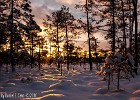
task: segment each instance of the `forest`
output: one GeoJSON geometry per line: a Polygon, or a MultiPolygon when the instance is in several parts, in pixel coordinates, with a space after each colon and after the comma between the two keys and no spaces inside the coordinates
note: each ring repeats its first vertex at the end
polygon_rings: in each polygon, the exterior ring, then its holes
{"type": "Polygon", "coordinates": [[[35,19],[36,16],[32,14],[32,2],[29,0],[0,0],[0,94],[0,98],[5,99],[12,95],[9,93],[15,93],[12,99],[18,98],[19,100],[23,98],[28,100],[29,98],[34,100],[34,97],[37,94],[36,100],[67,100],[65,99],[72,100],[76,99],[79,100],[85,100],[90,99],[101,100],[105,97],[109,98],[108,100],[140,100],[140,86],[138,85],[140,82],[139,76],[140,70],[139,71],[140,53],[140,32],[139,25],[140,3],[136,0],[85,0],[76,4],[73,9],[76,9],[83,14],[80,18],[75,17],[71,12],[69,7],[62,5],[58,10],[54,10],[49,14],[44,15],[45,19],[41,19],[44,29],[39,25],[35,19]],[[110,47],[106,49],[100,49],[98,38],[93,34],[101,32],[110,47]],[[72,91],[79,92],[87,95],[83,98],[72,94],[69,89],[67,94],[66,91],[70,86],[72,91]],[[88,49],[84,50],[82,45],[76,45],[80,42],[86,44],[88,49]],[[87,36],[87,40],[79,40],[82,34],[83,35],[87,36]],[[123,85],[126,89],[130,86],[134,89],[126,90],[122,89],[123,85]],[[124,86],[126,82],[128,86],[124,86]],[[106,96],[110,94],[110,98],[106,96]],[[120,99],[121,95],[124,99],[120,99]],[[40,33],[46,34],[44,36],[40,33]],[[120,92],[124,93],[122,96],[120,92]],[[21,90],[17,89],[21,87],[21,90]],[[26,94],[27,90],[29,94],[26,94]],[[105,94],[102,97],[101,94],[105,94]],[[36,94],[34,92],[35,89],[36,94]],[[101,95],[94,95],[99,94],[101,95]]]}

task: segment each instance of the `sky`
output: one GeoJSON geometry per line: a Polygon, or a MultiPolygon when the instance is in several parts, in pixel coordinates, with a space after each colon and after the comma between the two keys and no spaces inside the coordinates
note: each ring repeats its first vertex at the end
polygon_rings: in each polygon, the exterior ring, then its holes
{"type": "MultiPolygon", "coordinates": [[[[42,28],[43,28],[42,21],[43,23],[43,19],[45,19],[45,16],[46,14],[51,15],[52,12],[60,9],[61,6],[64,5],[68,7],[69,7],[70,11],[71,14],[72,12],[72,16],[73,14],[75,18],[81,18],[83,14],[80,12],[81,11],[74,8],[76,3],[83,2],[81,3],[85,3],[85,0],[30,0],[31,2],[32,10],[32,14],[36,15],[35,16],[35,19],[37,22],[41,27],[42,28]]],[[[100,41],[99,45],[101,49],[108,49],[109,47],[109,46],[106,40],[104,40],[104,36],[100,33],[98,31],[95,35],[95,38],[98,38],[99,43],[100,41]]],[[[85,48],[82,48],[86,50],[88,49],[88,45],[86,44],[82,44],[84,43],[80,42],[77,44],[85,48]]],[[[82,37],[78,40],[82,41],[81,40],[83,41],[84,39],[86,42],[87,38],[87,34],[86,36],[85,34],[80,36],[82,37]]]]}

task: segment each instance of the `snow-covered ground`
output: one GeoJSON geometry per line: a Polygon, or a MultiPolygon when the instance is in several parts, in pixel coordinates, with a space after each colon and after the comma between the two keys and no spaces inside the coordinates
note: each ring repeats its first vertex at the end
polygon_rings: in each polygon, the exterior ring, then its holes
{"type": "Polygon", "coordinates": [[[121,91],[117,92],[115,91],[117,87],[117,82],[115,79],[112,83],[111,81],[110,90],[107,89],[108,81],[101,81],[102,75],[96,75],[96,67],[93,66],[93,71],[89,71],[88,66],[89,65],[86,65],[87,69],[84,69],[78,65],[71,65],[71,67],[76,67],[72,70],[73,68],[70,69],[70,71],[67,71],[63,64],[63,75],[61,76],[60,72],[53,67],[49,68],[46,64],[43,69],[44,70],[38,71],[37,67],[31,70],[27,67],[23,68],[20,72],[14,73],[8,73],[4,72],[0,74],[0,100],[41,100],[91,100],[140,100],[140,75],[135,76],[135,78],[131,78],[130,81],[126,79],[124,79],[120,80],[120,87],[121,91]]]}

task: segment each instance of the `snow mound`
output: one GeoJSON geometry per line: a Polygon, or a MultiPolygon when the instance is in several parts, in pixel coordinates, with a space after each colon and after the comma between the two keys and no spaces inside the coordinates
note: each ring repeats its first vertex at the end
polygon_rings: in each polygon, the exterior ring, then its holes
{"type": "Polygon", "coordinates": [[[50,85],[50,87],[48,88],[58,89],[67,90],[65,89],[70,89],[72,87],[76,85],[70,80],[62,80],[58,83],[50,85]]]}
{"type": "Polygon", "coordinates": [[[65,96],[62,94],[50,94],[46,95],[42,97],[39,98],[39,100],[41,99],[42,100],[67,100],[65,96]]]}
{"type": "Polygon", "coordinates": [[[15,88],[11,87],[0,87],[0,92],[8,92],[6,93],[10,92],[14,92],[15,90],[15,88]]]}
{"type": "Polygon", "coordinates": [[[74,80],[73,79],[73,83],[78,84],[85,84],[85,81],[78,79],[74,80]]]}
{"type": "Polygon", "coordinates": [[[131,89],[135,90],[139,90],[140,88],[140,82],[136,82],[134,83],[129,83],[129,85],[127,85],[128,88],[131,87],[131,89]]]}
{"type": "Polygon", "coordinates": [[[39,89],[39,90],[43,88],[45,88],[46,84],[42,81],[36,81],[32,83],[29,85],[29,88],[34,89],[39,89]]]}
{"type": "Polygon", "coordinates": [[[88,85],[91,86],[97,86],[105,84],[105,82],[89,82],[88,85]]]}
{"type": "MultiPolygon", "coordinates": [[[[140,90],[137,90],[133,92],[132,95],[133,97],[140,97],[140,90]]],[[[139,98],[139,99],[140,99],[140,98],[139,98]]]]}
{"type": "MultiPolygon", "coordinates": [[[[88,98],[90,100],[119,100],[115,98],[114,98],[109,95],[97,94],[91,94],[93,95],[88,98]]],[[[123,99],[118,99],[121,100],[123,99]]]]}
{"type": "Polygon", "coordinates": [[[96,78],[94,77],[87,76],[82,79],[86,81],[90,81],[96,78]]]}
{"type": "Polygon", "coordinates": [[[20,80],[16,79],[13,79],[8,81],[10,83],[15,83],[15,84],[19,83],[20,80]]]}
{"type": "Polygon", "coordinates": [[[77,78],[85,76],[88,76],[84,73],[79,73],[81,74],[78,74],[74,76],[73,77],[73,78],[77,78]]]}
{"type": "Polygon", "coordinates": [[[81,86],[78,86],[74,89],[78,92],[90,93],[94,91],[94,89],[90,87],[84,86],[85,85],[81,86]]]}
{"type": "Polygon", "coordinates": [[[8,83],[7,82],[6,87],[14,87],[15,85],[15,83],[8,83]]]}
{"type": "Polygon", "coordinates": [[[104,88],[98,88],[95,92],[95,94],[104,94],[108,93],[108,89],[104,88]]]}
{"type": "Polygon", "coordinates": [[[91,100],[129,100],[129,98],[128,95],[130,94],[127,92],[124,91],[124,92],[112,92],[107,90],[107,89],[102,89],[102,88],[100,88],[96,90],[97,93],[92,94],[91,96],[89,96],[89,99],[91,99],[91,100]],[[97,94],[98,93],[98,94],[97,94]]]}

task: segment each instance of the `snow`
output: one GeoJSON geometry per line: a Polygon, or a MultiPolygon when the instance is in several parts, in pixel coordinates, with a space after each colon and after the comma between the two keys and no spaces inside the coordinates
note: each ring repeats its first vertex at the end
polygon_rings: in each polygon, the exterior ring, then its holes
{"type": "Polygon", "coordinates": [[[27,67],[23,67],[21,71],[17,71],[17,73],[13,73],[1,72],[0,75],[0,100],[4,98],[7,100],[23,100],[21,99],[28,100],[78,100],[140,100],[140,75],[136,75],[135,78],[131,78],[129,82],[129,80],[125,79],[120,80],[120,89],[122,90],[117,91],[116,89],[116,85],[117,83],[115,79],[110,85],[110,90],[108,90],[108,81],[101,81],[102,75],[96,75],[96,66],[93,67],[93,71],[89,71],[89,67],[87,63],[86,65],[86,70],[79,66],[80,65],[71,65],[71,70],[67,71],[65,65],[61,65],[65,68],[63,68],[62,76],[61,77],[60,71],[57,70],[55,66],[51,66],[51,68],[47,65],[40,71],[39,72],[37,68],[32,69],[32,70],[27,67]],[[14,93],[16,97],[12,97],[10,98],[3,95],[5,94],[11,94],[14,93]],[[73,70],[73,66],[75,67],[75,70],[73,70]]]}
{"type": "Polygon", "coordinates": [[[133,56],[129,53],[127,53],[127,58],[128,62],[130,62],[134,67],[135,62],[133,56]]]}
{"type": "Polygon", "coordinates": [[[119,63],[121,62],[123,57],[122,54],[117,51],[114,55],[116,57],[116,61],[114,62],[119,63]]]}

